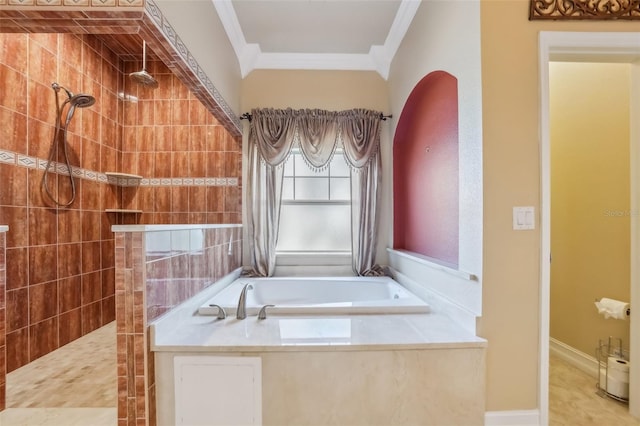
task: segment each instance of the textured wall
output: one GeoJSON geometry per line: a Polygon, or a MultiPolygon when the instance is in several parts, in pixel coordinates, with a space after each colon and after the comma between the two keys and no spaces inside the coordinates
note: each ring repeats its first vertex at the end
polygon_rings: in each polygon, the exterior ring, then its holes
{"type": "Polygon", "coordinates": [[[440,260],[452,265],[458,266],[459,232],[458,228],[459,214],[458,95],[456,78],[445,71],[434,71],[423,78],[415,87],[406,102],[396,128],[393,147],[394,175],[394,248],[406,250],[440,260]]]}

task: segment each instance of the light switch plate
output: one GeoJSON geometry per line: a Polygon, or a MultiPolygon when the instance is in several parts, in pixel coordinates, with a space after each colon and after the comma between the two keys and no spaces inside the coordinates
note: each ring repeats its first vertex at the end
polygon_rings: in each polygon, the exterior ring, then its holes
{"type": "Polygon", "coordinates": [[[524,207],[513,207],[513,230],[530,230],[535,229],[535,208],[531,206],[524,207]]]}

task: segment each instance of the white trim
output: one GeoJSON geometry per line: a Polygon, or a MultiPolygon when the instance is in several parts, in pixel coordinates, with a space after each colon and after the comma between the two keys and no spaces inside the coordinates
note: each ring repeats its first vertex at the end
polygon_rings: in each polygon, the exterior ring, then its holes
{"type": "Polygon", "coordinates": [[[433,269],[439,270],[465,280],[478,282],[478,278],[476,275],[460,270],[441,262],[436,259],[413,252],[407,250],[387,248],[387,252],[394,253],[398,255],[412,260],[433,269]]]}
{"type": "MultiPolygon", "coordinates": [[[[549,363],[550,269],[550,171],[549,62],[555,60],[611,62],[634,62],[640,58],[640,32],[543,32],[539,33],[540,122],[540,135],[541,205],[540,209],[541,219],[540,295],[539,370],[539,396],[540,424],[548,424],[549,363]]],[[[640,363],[632,363],[630,371],[630,391],[629,408],[631,416],[640,417],[640,363]]],[[[640,315],[631,316],[630,348],[633,353],[640,350],[640,315]]],[[[636,278],[631,281],[631,305],[640,305],[640,280],[636,278]]],[[[632,255],[635,256],[640,248],[640,242],[632,232],[632,255]]],[[[631,136],[634,140],[640,132],[635,120],[631,120],[631,136]]],[[[636,92],[638,88],[638,80],[632,79],[632,91],[636,92]]],[[[636,96],[632,96],[632,109],[637,107],[636,96]]],[[[637,150],[631,150],[632,160],[638,155],[637,150]]],[[[632,272],[638,269],[632,257],[632,272]]],[[[632,168],[635,177],[636,168],[632,168]]]]}
{"type": "Polygon", "coordinates": [[[264,53],[258,44],[252,43],[247,43],[231,0],[212,0],[238,60],[243,78],[255,69],[291,69],[314,70],[347,70],[376,71],[386,80],[388,76],[392,60],[404,37],[421,3],[419,0],[402,0],[399,6],[384,45],[373,45],[367,54],[336,54],[328,53],[316,54],[294,53],[264,53]]]}
{"type": "Polygon", "coordinates": [[[564,360],[575,367],[588,374],[594,377],[594,380],[597,380],[599,370],[597,361],[595,357],[586,354],[564,343],[553,338],[549,338],[549,352],[564,360]]]}
{"type": "Polygon", "coordinates": [[[494,411],[485,413],[485,426],[532,426],[542,424],[540,421],[540,414],[538,410],[515,410],[513,411],[494,411]]]}
{"type": "Polygon", "coordinates": [[[540,220],[541,246],[540,310],[539,352],[538,361],[540,375],[538,381],[539,392],[538,401],[538,407],[540,411],[540,425],[548,425],[549,397],[549,367],[550,289],[550,160],[549,100],[549,42],[545,37],[545,33],[541,31],[539,45],[540,110],[540,123],[539,136],[541,140],[540,146],[541,170],[540,176],[541,182],[540,220]]]}
{"type": "MultiPolygon", "coordinates": [[[[637,61],[631,64],[630,134],[631,145],[630,150],[631,162],[630,160],[631,188],[630,206],[632,212],[639,212],[640,206],[640,154],[640,122],[635,118],[640,111],[640,65],[637,61]]],[[[640,241],[638,237],[640,230],[639,216],[636,214],[631,217],[630,229],[631,235],[631,242],[630,253],[631,257],[630,278],[630,299],[637,308],[640,304],[640,241]]],[[[640,419],[640,370],[636,361],[630,370],[630,397],[633,403],[629,405],[630,415],[640,419]]],[[[637,335],[640,328],[640,316],[637,311],[634,316],[630,316],[631,335],[630,340],[630,354],[640,354],[640,340],[637,335]]]]}

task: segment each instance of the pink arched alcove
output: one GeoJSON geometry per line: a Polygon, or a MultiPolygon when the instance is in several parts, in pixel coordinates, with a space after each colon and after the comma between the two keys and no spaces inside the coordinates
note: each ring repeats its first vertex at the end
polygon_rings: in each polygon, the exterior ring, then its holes
{"type": "Polygon", "coordinates": [[[458,134],[458,100],[457,79],[445,71],[434,71],[423,78],[415,87],[406,101],[395,132],[393,148],[394,206],[394,248],[415,252],[457,266],[458,262],[459,219],[458,134]]]}

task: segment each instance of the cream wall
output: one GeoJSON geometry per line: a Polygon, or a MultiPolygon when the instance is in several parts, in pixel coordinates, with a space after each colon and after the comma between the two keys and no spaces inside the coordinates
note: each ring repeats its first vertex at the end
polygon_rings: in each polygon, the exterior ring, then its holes
{"type": "MultiPolygon", "coordinates": [[[[357,108],[364,108],[389,113],[388,88],[384,79],[375,72],[343,71],[298,71],[276,70],[254,70],[242,82],[242,112],[249,112],[253,108],[317,108],[335,111],[357,108]]],[[[381,127],[381,147],[383,175],[381,210],[377,256],[378,263],[387,264],[386,248],[390,243],[386,230],[393,226],[390,220],[392,207],[391,190],[391,149],[389,135],[389,121],[384,121],[381,127]]],[[[244,153],[243,164],[246,168],[246,150],[249,124],[244,120],[244,153]]],[[[247,256],[244,264],[248,264],[247,256]]],[[[245,243],[245,249],[250,246],[245,243]]]]}
{"type": "Polygon", "coordinates": [[[207,75],[230,108],[239,116],[239,110],[241,75],[239,64],[233,49],[211,0],[154,0],[168,21],[203,71],[207,75]]]}
{"type": "Polygon", "coordinates": [[[630,301],[630,220],[632,213],[630,206],[630,95],[631,64],[622,63],[577,63],[555,62],[550,64],[551,170],[551,251],[554,260],[551,265],[550,336],[592,357],[598,340],[612,336],[622,338],[624,348],[629,348],[629,321],[606,319],[597,313],[593,300],[607,297],[630,301]]]}
{"type": "Polygon", "coordinates": [[[535,206],[538,213],[540,205],[539,113],[538,36],[539,31],[640,31],[640,22],[560,22],[528,21],[528,1],[496,0],[481,0],[482,71],[484,200],[483,239],[483,315],[478,324],[480,335],[488,339],[487,376],[487,410],[524,410],[538,408],[538,364],[540,265],[540,228],[533,231],[512,231],[512,206],[535,206]]]}

